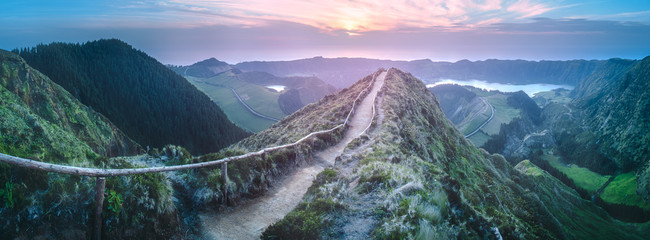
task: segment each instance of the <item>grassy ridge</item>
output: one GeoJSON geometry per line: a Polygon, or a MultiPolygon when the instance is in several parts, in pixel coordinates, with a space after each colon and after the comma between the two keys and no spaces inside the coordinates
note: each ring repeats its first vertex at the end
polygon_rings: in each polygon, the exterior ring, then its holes
{"type": "MultiPolygon", "coordinates": [[[[371,131],[370,138],[350,145],[334,169],[336,178],[328,183],[314,186],[303,199],[305,207],[323,200],[338,203],[335,211],[324,212],[317,209],[303,208],[296,210],[272,229],[291,229],[301,234],[313,236],[316,230],[319,238],[406,239],[488,239],[493,237],[490,228],[497,227],[504,239],[642,239],[650,224],[627,224],[612,219],[605,211],[589,201],[582,199],[577,192],[533,164],[517,166],[514,170],[502,156],[489,154],[474,147],[466,141],[444,116],[433,97],[425,91],[421,82],[410,75],[391,69],[381,93],[385,117],[379,127],[371,131]],[[314,227],[297,224],[308,221],[317,223],[314,227]],[[348,227],[351,223],[355,225],[352,232],[348,227]]],[[[268,231],[266,237],[273,240],[274,231],[268,231]]]]}

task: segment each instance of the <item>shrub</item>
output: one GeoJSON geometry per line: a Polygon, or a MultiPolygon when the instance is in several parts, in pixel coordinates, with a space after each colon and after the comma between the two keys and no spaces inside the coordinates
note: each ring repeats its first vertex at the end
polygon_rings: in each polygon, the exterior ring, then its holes
{"type": "Polygon", "coordinates": [[[112,190],[108,190],[107,192],[108,196],[107,198],[108,206],[108,210],[116,216],[118,216],[120,213],[122,209],[122,195],[112,190]]]}
{"type": "Polygon", "coordinates": [[[5,183],[5,187],[4,189],[0,189],[0,197],[5,203],[5,207],[8,208],[13,208],[15,203],[14,201],[13,190],[13,183],[9,182],[7,182],[5,183]]]}
{"type": "Polygon", "coordinates": [[[324,219],[324,216],[329,213],[337,210],[343,208],[343,206],[329,199],[324,199],[320,198],[315,200],[311,204],[305,203],[301,203],[295,210],[291,212],[283,219],[267,228],[262,235],[261,239],[319,239],[319,232],[327,227],[331,226],[331,222],[324,219]]]}

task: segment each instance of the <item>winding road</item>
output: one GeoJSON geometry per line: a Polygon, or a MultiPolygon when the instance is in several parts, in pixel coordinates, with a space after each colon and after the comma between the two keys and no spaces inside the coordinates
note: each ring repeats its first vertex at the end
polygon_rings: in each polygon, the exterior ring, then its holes
{"type": "Polygon", "coordinates": [[[495,111],[493,106],[487,101],[484,98],[480,97],[479,97],[482,101],[490,107],[491,111],[491,116],[482,124],[475,130],[467,135],[465,135],[465,138],[469,138],[470,137],[474,134],[476,133],[483,127],[493,119],[495,111]]]}
{"type": "Polygon", "coordinates": [[[208,85],[214,86],[217,87],[229,88],[234,94],[240,103],[248,110],[253,114],[261,118],[277,122],[281,120],[270,116],[265,115],[256,111],[245,102],[236,91],[235,89],[229,86],[227,86],[219,84],[209,83],[210,82],[201,81],[193,79],[193,81],[208,85]]]}
{"type": "Polygon", "coordinates": [[[372,122],[373,116],[373,106],[378,92],[383,85],[387,72],[382,72],[377,78],[370,92],[361,102],[350,119],[348,128],[340,142],[335,145],[318,152],[314,153],[314,163],[310,165],[296,170],[278,182],[263,196],[250,200],[235,208],[230,208],[221,212],[213,211],[200,213],[199,216],[202,227],[202,239],[258,239],[265,228],[281,219],[298,205],[318,174],[325,168],[334,165],[336,157],[340,156],[347,145],[353,140],[361,135],[372,122]]]}
{"type": "Polygon", "coordinates": [[[245,103],[238,93],[236,91],[234,88],[226,86],[223,87],[230,88],[237,98],[242,105],[246,108],[253,114],[259,117],[274,121],[278,122],[281,119],[274,118],[260,113],[251,108],[247,103],[245,103]]]}

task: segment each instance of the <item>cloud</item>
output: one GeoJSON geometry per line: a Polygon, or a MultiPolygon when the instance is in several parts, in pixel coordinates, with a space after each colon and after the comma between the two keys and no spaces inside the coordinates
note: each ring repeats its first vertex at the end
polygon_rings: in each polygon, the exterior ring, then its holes
{"type": "MultiPolygon", "coordinates": [[[[494,15],[507,15],[499,18],[499,21],[513,21],[539,15],[551,11],[554,7],[528,0],[521,0],[514,2],[505,2],[501,0],[395,0],[391,1],[357,0],[353,1],[343,0],[322,1],[318,0],[289,0],[277,1],[255,0],[231,0],[215,1],[193,0],[184,1],[176,0],[170,0],[150,7],[162,8],[166,11],[193,13],[204,16],[200,22],[207,25],[222,25],[237,24],[255,26],[260,26],[272,21],[282,21],[298,23],[318,28],[327,32],[345,31],[352,35],[356,35],[372,31],[383,31],[405,29],[444,29],[452,31],[465,30],[495,23],[497,19],[494,15]]],[[[187,14],[191,18],[198,17],[187,14]]]]}
{"type": "Polygon", "coordinates": [[[650,36],[650,25],[637,22],[628,22],[599,20],[577,19],[568,19],[534,18],[532,22],[524,23],[496,23],[491,26],[494,31],[505,33],[589,33],[605,33],[614,36],[620,33],[624,33],[628,35],[632,33],[650,36]]]}
{"type": "Polygon", "coordinates": [[[517,18],[522,19],[531,17],[543,14],[554,9],[543,4],[533,3],[528,0],[519,0],[508,7],[506,11],[513,12],[523,14],[517,18]]]}
{"type": "Polygon", "coordinates": [[[650,16],[650,11],[636,11],[632,12],[622,12],[610,14],[590,15],[586,15],[574,16],[568,18],[583,19],[593,19],[591,20],[598,19],[616,19],[620,20],[625,19],[635,19],[644,18],[644,16],[646,21],[647,21],[650,16]]]}

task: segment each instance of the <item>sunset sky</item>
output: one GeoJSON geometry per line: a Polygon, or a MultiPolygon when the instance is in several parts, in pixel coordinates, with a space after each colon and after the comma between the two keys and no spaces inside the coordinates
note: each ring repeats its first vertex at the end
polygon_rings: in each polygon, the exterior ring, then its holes
{"type": "Polygon", "coordinates": [[[424,59],[457,61],[461,59],[480,60],[489,58],[538,60],[543,59],[605,59],[615,57],[638,59],[650,55],[650,0],[607,1],[563,0],[548,1],[534,0],[403,0],[381,1],[370,0],[330,1],[266,1],[262,0],[222,1],[193,0],[185,1],[124,1],[120,0],[29,1],[2,0],[0,4],[0,48],[8,50],[56,41],[81,42],[103,38],[119,38],[165,63],[176,64],[188,64],[212,57],[232,63],[251,60],[287,60],[317,56],[332,57],[361,57],[403,60],[424,59]]]}

